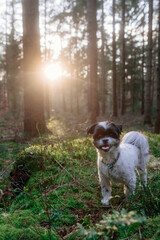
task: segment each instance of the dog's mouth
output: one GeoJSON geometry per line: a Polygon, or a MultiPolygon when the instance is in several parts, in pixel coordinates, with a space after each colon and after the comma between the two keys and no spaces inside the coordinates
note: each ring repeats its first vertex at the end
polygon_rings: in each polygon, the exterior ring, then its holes
{"type": "Polygon", "coordinates": [[[108,152],[112,146],[108,145],[107,145],[100,147],[102,150],[108,152]]]}

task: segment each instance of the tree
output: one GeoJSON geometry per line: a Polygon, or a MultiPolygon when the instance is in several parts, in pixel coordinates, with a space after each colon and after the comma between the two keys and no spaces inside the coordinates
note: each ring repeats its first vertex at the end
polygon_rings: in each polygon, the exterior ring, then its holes
{"type": "Polygon", "coordinates": [[[105,96],[106,92],[105,93],[106,85],[105,70],[105,57],[104,53],[105,41],[104,23],[104,1],[102,0],[101,3],[102,7],[102,11],[101,22],[102,20],[101,27],[101,37],[102,41],[101,50],[101,67],[102,75],[101,86],[101,90],[102,106],[102,114],[105,114],[106,108],[105,100],[105,96]]]}
{"type": "Polygon", "coordinates": [[[22,0],[23,14],[23,53],[24,57],[23,61],[24,81],[24,130],[25,134],[29,137],[35,137],[42,133],[46,132],[46,127],[44,115],[44,95],[43,80],[41,74],[41,60],[40,45],[39,22],[39,0],[22,0]]]}
{"type": "Polygon", "coordinates": [[[97,26],[96,13],[97,7],[96,0],[87,0],[87,6],[88,26],[88,53],[89,73],[89,96],[90,100],[91,118],[91,122],[96,122],[96,118],[98,114],[98,97],[97,70],[97,37],[96,39],[97,26]]]}
{"type": "Polygon", "coordinates": [[[143,10],[142,25],[143,29],[142,34],[142,43],[143,41],[142,45],[143,43],[142,48],[142,84],[141,99],[141,113],[143,116],[144,112],[144,81],[145,83],[144,78],[144,69],[145,55],[144,57],[145,51],[145,40],[144,42],[145,33],[144,29],[145,25],[145,21],[144,10],[143,10]]]}
{"type": "Polygon", "coordinates": [[[157,99],[156,114],[155,129],[154,128],[155,132],[156,133],[160,133],[160,1],[159,4],[159,21],[158,25],[159,23],[158,39],[158,59],[157,74],[157,99]]]}
{"type": "Polygon", "coordinates": [[[122,44],[121,42],[122,46],[122,99],[121,114],[123,115],[125,112],[125,99],[126,89],[125,91],[126,86],[124,85],[126,85],[125,80],[125,66],[126,68],[125,61],[125,54],[126,56],[125,47],[126,49],[125,42],[125,6],[126,8],[125,4],[125,0],[122,0],[121,5],[122,3],[122,24],[121,28],[122,40],[121,38],[122,44]]]}
{"type": "Polygon", "coordinates": [[[6,53],[7,59],[6,57],[5,65],[7,73],[7,91],[8,103],[9,111],[14,114],[17,114],[19,109],[19,100],[20,86],[20,82],[18,76],[19,71],[20,69],[21,61],[20,54],[21,52],[19,48],[19,41],[15,40],[12,30],[9,36],[8,43],[6,46],[6,53]]]}
{"type": "Polygon", "coordinates": [[[145,98],[144,115],[144,123],[149,124],[151,123],[151,110],[152,106],[151,95],[151,89],[152,67],[152,27],[153,9],[153,0],[149,0],[149,21],[148,38],[148,42],[147,59],[147,72],[145,86],[145,98]]]}
{"type": "Polygon", "coordinates": [[[113,89],[113,116],[117,117],[117,87],[116,72],[116,47],[115,32],[115,0],[113,0],[112,10],[113,14],[113,34],[112,39],[113,37],[112,44],[112,52],[113,56],[112,63],[112,73],[113,89]]]}
{"type": "Polygon", "coordinates": [[[15,4],[15,0],[11,0],[11,2],[6,1],[6,31],[5,38],[6,36],[5,54],[5,58],[3,63],[5,71],[5,79],[7,88],[7,92],[6,96],[7,96],[8,109],[11,114],[16,114],[16,115],[20,113],[20,92],[21,88],[20,79],[18,76],[19,71],[20,73],[21,65],[21,54],[20,43],[21,42],[16,39],[15,22],[16,19],[15,14],[16,5],[15,4]],[[8,27],[7,17],[10,17],[11,21],[10,27],[8,27]],[[7,30],[9,28],[10,32],[8,35],[7,30]]]}

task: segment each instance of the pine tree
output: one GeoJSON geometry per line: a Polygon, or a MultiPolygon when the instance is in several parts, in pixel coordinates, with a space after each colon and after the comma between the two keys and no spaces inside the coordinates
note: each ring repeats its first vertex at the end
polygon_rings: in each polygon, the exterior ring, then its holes
{"type": "Polygon", "coordinates": [[[112,78],[113,84],[113,116],[117,117],[117,86],[116,71],[116,46],[115,31],[115,0],[113,0],[112,8],[113,18],[113,34],[112,39],[113,37],[112,44],[113,57],[112,64],[112,76],[113,80],[112,78]]]}
{"type": "Polygon", "coordinates": [[[46,127],[44,115],[44,93],[43,80],[41,74],[41,60],[40,45],[39,22],[39,0],[22,0],[23,14],[23,51],[24,57],[23,61],[24,81],[24,131],[27,137],[35,137],[42,133],[46,132],[46,127]]]}
{"type": "Polygon", "coordinates": [[[102,107],[102,114],[105,114],[106,110],[106,104],[105,100],[106,96],[105,98],[106,90],[105,92],[106,88],[106,76],[105,78],[106,73],[105,68],[105,56],[104,52],[105,44],[105,40],[104,23],[104,1],[102,0],[101,3],[102,11],[101,22],[102,20],[101,27],[101,38],[102,42],[101,49],[101,69],[102,73],[101,82],[101,91],[102,107]]]}
{"type": "Polygon", "coordinates": [[[87,5],[88,25],[88,54],[89,70],[89,74],[90,90],[89,88],[90,94],[89,93],[91,108],[91,122],[96,122],[96,118],[98,114],[98,94],[97,75],[97,40],[96,36],[97,28],[97,22],[96,18],[97,2],[96,0],[87,0],[87,5]]]}
{"type": "Polygon", "coordinates": [[[151,122],[151,112],[152,104],[151,95],[151,91],[152,73],[152,27],[153,9],[153,0],[149,0],[149,20],[148,39],[148,43],[147,60],[147,70],[145,86],[145,100],[144,117],[144,123],[150,124],[151,122]]]}
{"type": "Polygon", "coordinates": [[[126,86],[125,77],[126,79],[125,70],[126,66],[125,62],[126,58],[126,54],[125,49],[126,49],[125,42],[125,19],[126,5],[125,0],[121,0],[122,8],[122,26],[121,31],[122,37],[121,41],[122,47],[122,97],[121,112],[122,116],[125,112],[125,108],[126,108],[125,103],[126,97],[125,99],[126,91],[126,86]]]}
{"type": "Polygon", "coordinates": [[[155,132],[156,133],[160,133],[160,1],[159,3],[159,20],[158,25],[159,23],[158,39],[158,59],[157,74],[157,80],[158,78],[157,85],[157,99],[156,114],[155,129],[154,128],[155,132]]]}

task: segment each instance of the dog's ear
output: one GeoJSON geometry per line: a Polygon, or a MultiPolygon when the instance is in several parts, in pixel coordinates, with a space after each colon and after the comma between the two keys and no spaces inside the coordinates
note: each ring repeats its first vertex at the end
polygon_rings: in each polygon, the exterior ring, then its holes
{"type": "Polygon", "coordinates": [[[121,134],[122,130],[122,125],[115,125],[118,130],[119,134],[121,134]]]}
{"type": "Polygon", "coordinates": [[[98,123],[94,124],[91,126],[87,128],[87,134],[93,134],[96,126],[97,124],[98,123]]]}

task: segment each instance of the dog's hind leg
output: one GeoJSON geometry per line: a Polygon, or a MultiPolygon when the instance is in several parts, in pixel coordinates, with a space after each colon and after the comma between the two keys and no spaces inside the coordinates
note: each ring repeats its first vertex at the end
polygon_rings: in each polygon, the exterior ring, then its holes
{"type": "Polygon", "coordinates": [[[137,169],[138,173],[140,177],[141,182],[146,186],[147,184],[147,170],[145,166],[141,165],[142,166],[138,166],[137,169]]]}
{"type": "Polygon", "coordinates": [[[142,183],[143,184],[146,186],[147,184],[147,173],[146,164],[148,161],[148,154],[141,154],[139,163],[137,167],[138,175],[139,173],[140,180],[142,183]]]}
{"type": "Polygon", "coordinates": [[[101,187],[102,195],[103,199],[101,201],[102,204],[107,205],[109,204],[109,202],[111,195],[111,184],[109,180],[103,175],[99,174],[99,178],[101,187]]]}

